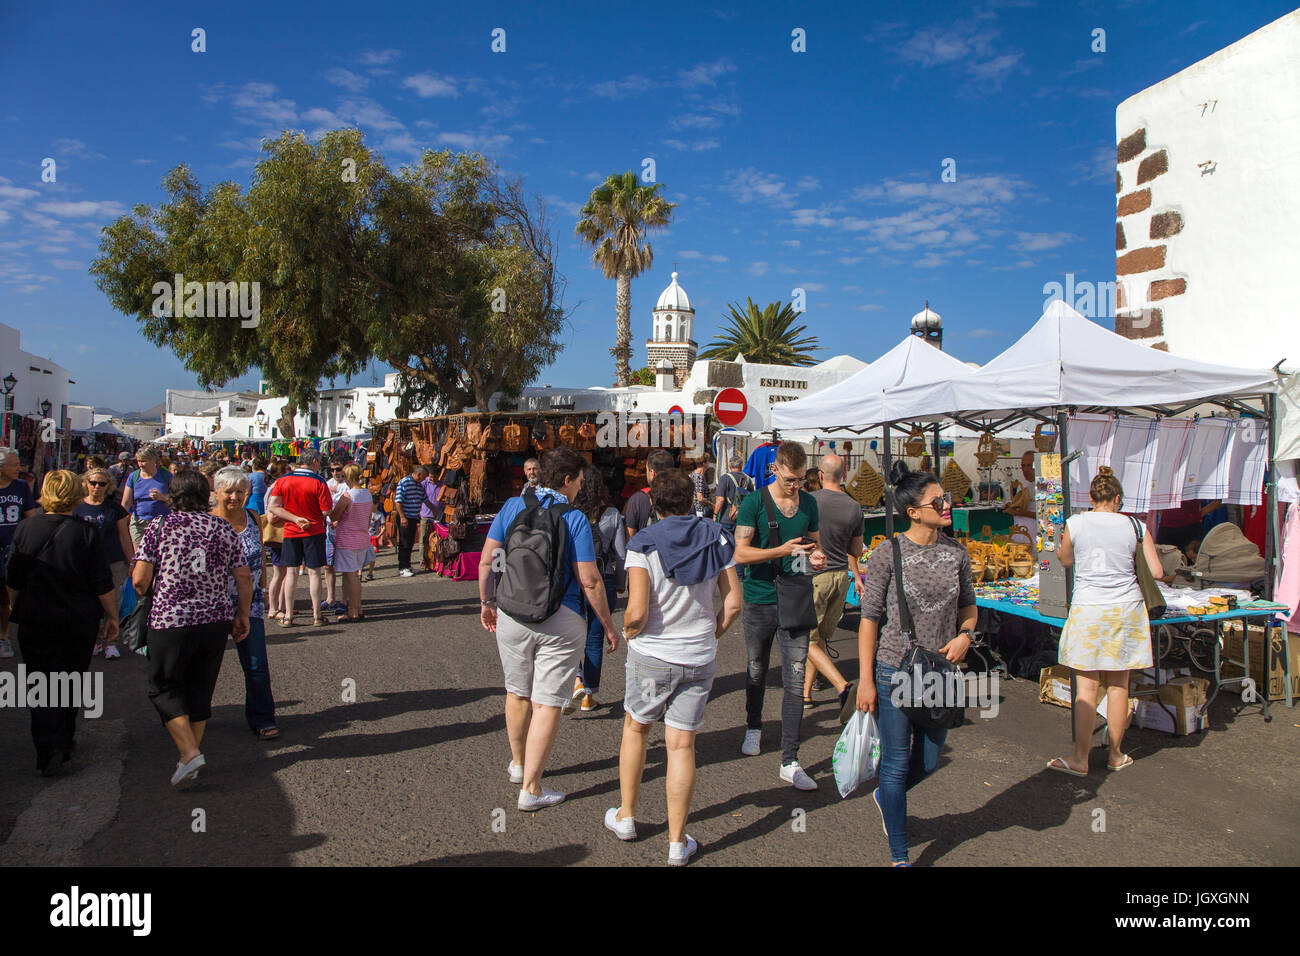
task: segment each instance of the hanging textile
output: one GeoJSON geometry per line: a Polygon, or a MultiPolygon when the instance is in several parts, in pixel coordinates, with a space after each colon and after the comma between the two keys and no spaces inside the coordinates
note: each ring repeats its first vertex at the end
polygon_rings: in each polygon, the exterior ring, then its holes
{"type": "Polygon", "coordinates": [[[1278,602],[1287,606],[1290,610],[1286,615],[1289,631],[1300,632],[1300,617],[1296,614],[1300,606],[1300,507],[1290,505],[1282,527],[1274,599],[1278,602]]]}
{"type": "Polygon", "coordinates": [[[1228,486],[1224,494],[1216,496],[1226,504],[1259,505],[1263,502],[1262,488],[1268,464],[1268,434],[1266,425],[1252,418],[1243,418],[1236,421],[1231,429],[1227,453],[1228,464],[1227,477],[1228,486]]]}
{"type": "Polygon", "coordinates": [[[1088,509],[1092,507],[1089,491],[1091,483],[1101,466],[1109,466],[1111,461],[1111,450],[1116,428],[1116,420],[1113,416],[1085,413],[1079,413],[1069,417],[1067,425],[1067,442],[1070,451],[1083,451],[1082,456],[1069,464],[1069,476],[1071,505],[1076,508],[1088,509]]]}
{"type": "Polygon", "coordinates": [[[774,480],[773,466],[778,446],[769,442],[754,449],[744,467],[744,473],[748,475],[754,480],[756,489],[765,487],[774,480]]]}
{"type": "Polygon", "coordinates": [[[1157,455],[1157,422],[1153,419],[1125,416],[1117,420],[1111,448],[1110,465],[1124,490],[1124,509],[1130,513],[1144,513],[1150,510],[1151,493],[1157,455]]]}
{"type": "Polygon", "coordinates": [[[1182,502],[1182,491],[1185,480],[1188,458],[1195,422],[1189,419],[1164,418],[1158,421],[1157,451],[1149,504],[1150,510],[1155,511],[1179,507],[1182,502]]]}
{"type": "Polygon", "coordinates": [[[1233,421],[1221,418],[1202,418],[1197,421],[1189,453],[1182,499],[1193,499],[1212,500],[1221,499],[1228,494],[1230,461],[1227,452],[1233,429],[1233,421]]]}

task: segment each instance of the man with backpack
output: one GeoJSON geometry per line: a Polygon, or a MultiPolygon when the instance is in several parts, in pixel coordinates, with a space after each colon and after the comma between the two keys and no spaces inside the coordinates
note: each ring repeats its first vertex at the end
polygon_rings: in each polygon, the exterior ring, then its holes
{"type": "Polygon", "coordinates": [[[674,467],[674,461],[671,453],[661,448],[649,453],[646,460],[646,487],[638,491],[629,498],[625,506],[624,513],[627,535],[629,539],[639,531],[653,523],[655,518],[649,490],[656,474],[674,467]]]}
{"type": "Polygon", "coordinates": [[[482,626],[496,635],[506,685],[506,722],[512,757],[508,770],[510,781],[522,785],[517,805],[521,811],[533,811],[561,803],[565,794],[541,786],[541,779],[557,733],[561,709],[571,698],[571,690],[586,645],[587,625],[583,615],[583,597],[603,626],[610,651],[619,646],[587,517],[571,505],[581,488],[586,460],[574,450],[562,446],[543,453],[537,490],[525,489],[521,497],[509,499],[495,518],[483,547],[479,573],[482,626]]]}
{"type": "Polygon", "coordinates": [[[734,533],[740,504],[748,494],[754,491],[754,483],[752,478],[743,472],[743,458],[737,453],[732,453],[728,461],[730,470],[719,479],[715,492],[713,511],[714,520],[720,523],[725,529],[734,533]]]}

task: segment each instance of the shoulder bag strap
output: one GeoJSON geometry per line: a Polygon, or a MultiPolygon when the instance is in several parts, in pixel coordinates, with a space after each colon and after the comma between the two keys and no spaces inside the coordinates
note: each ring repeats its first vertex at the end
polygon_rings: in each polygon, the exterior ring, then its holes
{"type": "Polygon", "coordinates": [[[900,623],[905,640],[912,645],[916,643],[914,634],[913,621],[905,592],[901,553],[901,545],[897,536],[892,541],[894,573],[894,581],[900,617],[900,623]]]}
{"type": "MultiPolygon", "coordinates": [[[[768,518],[768,535],[766,543],[766,548],[772,548],[784,543],[781,539],[774,503],[769,489],[765,487],[761,493],[768,518]]],[[[781,559],[775,558],[768,561],[776,567],[777,574],[782,573],[781,559]]]]}

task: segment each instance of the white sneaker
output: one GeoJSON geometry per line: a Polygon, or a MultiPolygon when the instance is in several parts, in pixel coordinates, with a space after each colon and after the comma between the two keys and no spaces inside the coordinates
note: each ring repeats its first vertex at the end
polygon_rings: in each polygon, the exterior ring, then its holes
{"type": "Polygon", "coordinates": [[[564,793],[543,787],[541,796],[534,796],[525,790],[521,790],[518,800],[517,806],[520,811],[533,811],[556,805],[564,801],[565,797],[564,793]]]}
{"type": "Polygon", "coordinates": [[[0,658],[13,658],[15,655],[10,642],[8,639],[0,639],[0,658]]]}
{"type": "Polygon", "coordinates": [[[635,820],[631,817],[621,820],[617,819],[619,807],[614,807],[607,810],[604,820],[605,827],[611,831],[622,841],[630,841],[636,838],[635,820]]]}
{"type": "Polygon", "coordinates": [[[798,790],[811,791],[817,789],[817,783],[809,776],[805,772],[797,762],[793,762],[781,766],[780,777],[783,781],[793,784],[798,790]]]}
{"type": "Polygon", "coordinates": [[[524,777],[524,766],[514,763],[512,759],[508,766],[509,781],[513,784],[522,784],[524,777]]]}
{"type": "Polygon", "coordinates": [[[760,751],[760,746],[761,730],[753,729],[747,729],[741,749],[742,755],[753,756],[759,755],[760,751]]]}
{"type": "Polygon", "coordinates": [[[409,569],[403,569],[399,571],[399,576],[405,578],[409,578],[414,576],[414,572],[409,569]]]}
{"type": "Polygon", "coordinates": [[[104,651],[104,657],[106,660],[117,659],[121,656],[119,651],[115,645],[110,644],[105,646],[104,651]]]}
{"type": "Polygon", "coordinates": [[[179,788],[185,788],[197,780],[199,770],[207,764],[204,755],[200,753],[190,761],[185,763],[178,762],[176,769],[171,778],[172,786],[179,788]]]}
{"type": "Polygon", "coordinates": [[[672,866],[683,866],[698,850],[699,844],[687,833],[685,843],[676,843],[670,842],[668,864],[672,866]]]}

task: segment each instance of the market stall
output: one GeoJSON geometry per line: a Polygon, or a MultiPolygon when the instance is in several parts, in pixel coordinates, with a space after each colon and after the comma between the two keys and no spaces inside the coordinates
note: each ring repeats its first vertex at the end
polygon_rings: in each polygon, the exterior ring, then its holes
{"type": "Polygon", "coordinates": [[[440,514],[420,546],[426,565],[454,580],[476,579],[482,543],[500,505],[524,490],[524,462],[560,445],[574,448],[601,471],[612,503],[621,508],[628,497],[646,485],[645,456],[659,447],[678,455],[693,442],[683,439],[681,416],[647,416],[623,430],[618,439],[626,445],[603,446],[597,424],[597,413],[545,412],[512,413],[494,412],[395,420],[375,425],[366,453],[366,480],[372,493],[383,503],[388,541],[396,541],[399,516],[394,497],[397,483],[418,465],[426,466],[437,485],[440,514]]]}
{"type": "MultiPolygon", "coordinates": [[[[1197,431],[1226,436],[1218,455],[1228,463],[1204,466],[1210,472],[1230,476],[1235,466],[1251,477],[1259,460],[1273,461],[1276,376],[1271,370],[1247,370],[1201,363],[1144,347],[1097,326],[1058,300],[1022,338],[982,368],[943,375],[940,363],[930,363],[929,373],[863,396],[857,406],[846,401],[833,408],[848,429],[883,428],[885,456],[889,456],[891,429],[917,429],[950,420],[993,437],[1007,428],[1034,421],[1053,433],[1063,471],[1046,526],[1036,542],[1032,558],[1046,577],[1053,568],[1056,532],[1078,502],[1070,487],[1082,488],[1097,465],[1115,463],[1121,476],[1133,465],[1148,483],[1124,484],[1145,497],[1150,514],[1181,503],[1179,477],[1188,478],[1194,456],[1185,433],[1177,454],[1159,470],[1154,456],[1168,420],[1191,417],[1197,431]],[[1092,453],[1072,452],[1071,427],[1083,415],[1104,416],[1127,439],[1086,443],[1092,453]],[[1232,428],[1198,427],[1202,416],[1225,415],[1232,428]],[[1153,487],[1168,472],[1174,477],[1168,494],[1157,500],[1153,487]]],[[[1274,564],[1277,520],[1272,479],[1265,485],[1261,469],[1258,484],[1240,489],[1247,500],[1261,495],[1270,518],[1265,553],[1270,569],[1274,564]]],[[[1060,615],[1043,614],[1041,591],[1034,605],[1006,601],[998,610],[1025,618],[1063,620],[1060,615]]],[[[807,427],[810,409],[790,409],[791,404],[772,413],[776,428],[807,427]]],[[[1268,616],[1276,612],[1276,605],[1267,605],[1237,616],[1268,616]]],[[[893,534],[891,512],[886,501],[886,535],[893,534]]],[[[1069,573],[1060,575],[1065,599],[1070,591],[1069,573]]],[[[1273,581],[1269,574],[1263,597],[1271,599],[1273,581]]],[[[1285,689],[1288,707],[1292,705],[1290,681],[1285,689]]],[[[1191,475],[1192,482],[1201,482],[1206,475],[1191,475]]],[[[886,475],[891,461],[882,462],[886,475]]]]}

